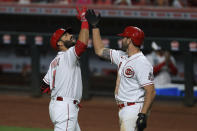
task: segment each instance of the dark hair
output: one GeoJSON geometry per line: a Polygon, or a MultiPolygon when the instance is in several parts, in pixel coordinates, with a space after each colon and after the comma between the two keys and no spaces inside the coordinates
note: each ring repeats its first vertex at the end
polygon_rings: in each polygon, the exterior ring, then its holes
{"type": "Polygon", "coordinates": [[[73,30],[72,30],[71,26],[67,26],[63,29],[65,29],[65,33],[64,34],[66,33],[73,34],[73,30]]]}

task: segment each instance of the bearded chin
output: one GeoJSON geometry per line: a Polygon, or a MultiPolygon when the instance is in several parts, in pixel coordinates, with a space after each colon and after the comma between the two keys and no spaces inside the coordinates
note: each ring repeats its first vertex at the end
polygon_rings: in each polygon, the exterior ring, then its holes
{"type": "Polygon", "coordinates": [[[124,45],[123,43],[121,50],[125,52],[126,52],[126,51],[128,47],[128,45],[124,45]]]}
{"type": "Polygon", "coordinates": [[[64,44],[65,47],[68,48],[69,48],[75,45],[75,42],[71,41],[65,41],[64,44]]]}

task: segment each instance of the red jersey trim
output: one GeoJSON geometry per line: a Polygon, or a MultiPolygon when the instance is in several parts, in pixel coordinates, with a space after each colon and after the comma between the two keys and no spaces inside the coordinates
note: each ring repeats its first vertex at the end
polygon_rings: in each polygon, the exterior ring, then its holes
{"type": "Polygon", "coordinates": [[[112,53],[112,49],[110,49],[110,55],[112,65],[114,61],[113,58],[112,53]]]}
{"type": "Polygon", "coordinates": [[[66,125],[67,123],[66,127],[66,131],[68,131],[68,127],[69,117],[69,104],[67,104],[68,109],[67,107],[68,111],[68,117],[67,122],[66,125]]]}
{"type": "Polygon", "coordinates": [[[124,66],[131,61],[138,58],[139,57],[144,55],[140,55],[138,56],[137,56],[130,60],[126,62],[124,66]]]}
{"type": "Polygon", "coordinates": [[[154,85],[154,83],[152,82],[147,83],[140,86],[142,87],[150,85],[154,85]]]}
{"type": "Polygon", "coordinates": [[[47,84],[49,85],[49,83],[44,77],[43,81],[47,84]]]}

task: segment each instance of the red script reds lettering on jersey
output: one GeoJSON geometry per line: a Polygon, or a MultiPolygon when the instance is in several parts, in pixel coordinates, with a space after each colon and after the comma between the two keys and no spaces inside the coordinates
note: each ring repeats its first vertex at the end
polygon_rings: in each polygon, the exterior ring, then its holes
{"type": "Polygon", "coordinates": [[[78,57],[76,51],[75,46],[70,48],[66,51],[60,51],[51,63],[49,67],[49,69],[43,80],[46,82],[44,83],[49,83],[51,91],[52,89],[51,96],[52,97],[59,96],[66,97],[78,100],[80,101],[82,94],[82,88],[81,71],[78,57]]]}

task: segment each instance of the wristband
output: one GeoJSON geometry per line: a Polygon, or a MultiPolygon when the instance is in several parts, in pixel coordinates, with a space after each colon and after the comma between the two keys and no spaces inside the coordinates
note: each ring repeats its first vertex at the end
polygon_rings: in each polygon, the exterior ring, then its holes
{"type": "Polygon", "coordinates": [[[89,29],[89,25],[87,21],[83,21],[81,25],[81,29],[89,29]]]}

